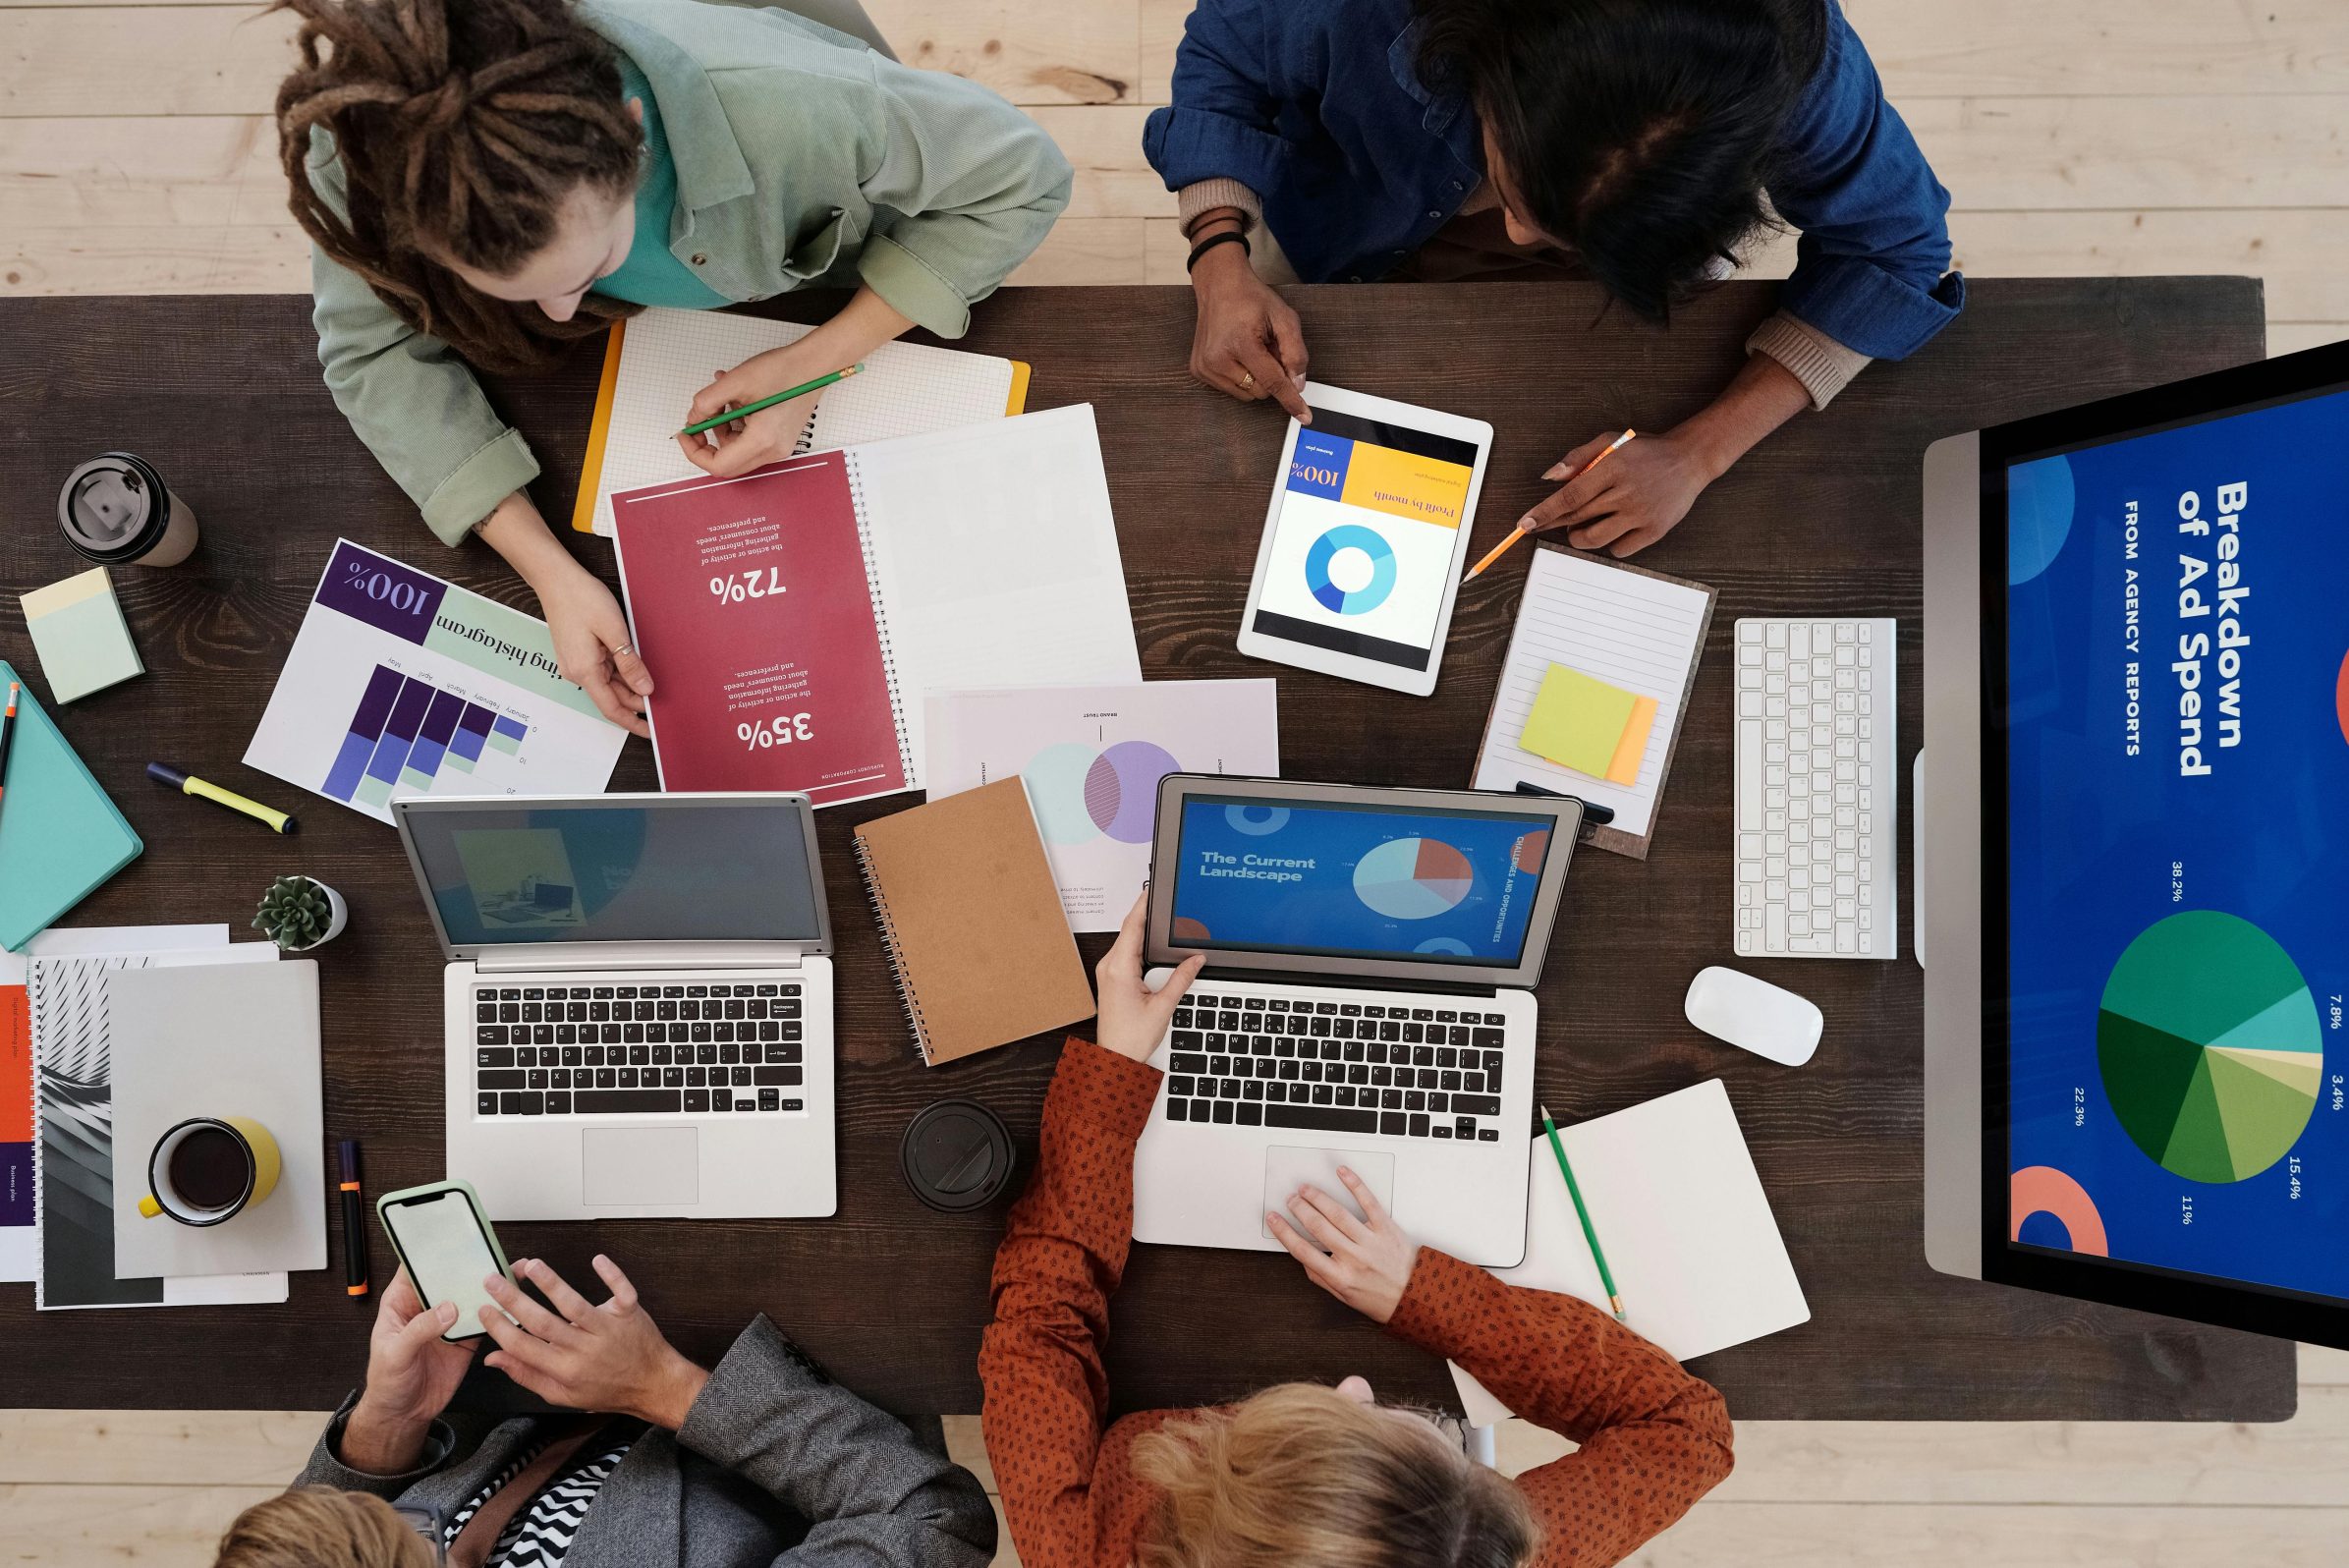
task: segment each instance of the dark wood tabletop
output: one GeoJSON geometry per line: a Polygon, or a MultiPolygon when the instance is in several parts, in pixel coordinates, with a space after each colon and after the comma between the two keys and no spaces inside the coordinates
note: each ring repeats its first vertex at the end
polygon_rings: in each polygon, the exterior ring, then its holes
{"type": "MultiPolygon", "coordinates": [[[[1647,862],[1588,851],[1577,858],[1540,992],[1539,1094],[1565,1121],[1606,1113],[1715,1075],[1726,1083],[1814,1313],[1808,1325],[1700,1361],[1739,1418],[2281,1420],[2296,1405],[2290,1345],[1934,1274],[1921,1253],[1921,974],[1907,953],[1895,962],[1761,961],[1746,966],[1821,1005],[1826,1041],[1809,1066],[1787,1070],[1696,1035],[1679,1004],[1696,970],[1731,956],[1730,644],[1739,615],[1897,615],[1902,756],[1920,745],[1920,454],[1938,435],[2260,358],[2261,288],[2249,279],[1980,282],[1965,315],[1911,363],[1872,366],[1826,413],[1800,417],[1721,480],[1642,563],[1714,586],[1721,595],[1647,862]]],[[[441,1177],[440,958],[392,829],[240,765],[333,540],[342,534],[525,607],[529,594],[487,548],[440,546],[343,421],[319,377],[307,298],[0,300],[0,655],[37,672],[15,595],[81,569],[52,523],[57,487],[77,461],[115,447],[147,457],[199,515],[204,542],[183,567],[114,573],[147,674],[61,709],[61,726],[146,842],[146,853],[66,918],[74,924],[230,921],[239,935],[273,873],[312,872],[349,896],[351,929],[322,952],[327,1136],[363,1138],[375,1192],[441,1177]],[[301,813],[301,835],[286,840],[142,777],[159,757],[301,813]]],[[[912,803],[905,798],[824,811],[819,819],[838,949],[840,1211],[830,1221],[640,1221],[505,1226],[508,1252],[543,1256],[579,1279],[598,1249],[630,1268],[659,1321],[691,1354],[712,1358],[755,1312],[771,1314],[847,1383],[901,1411],[976,1411],[975,1363],[1001,1211],[933,1215],[901,1181],[895,1155],[906,1121],[933,1097],[972,1096],[1002,1114],[1029,1159],[1058,1042],[1041,1038],[933,1071],[915,1060],[848,852],[852,824],[912,803]]],[[[1009,289],[981,307],[964,347],[1033,362],[1032,407],[1094,403],[1145,671],[1154,679],[1277,674],[1288,776],[1439,787],[1467,784],[1524,574],[1523,554],[1463,590],[1436,695],[1424,700],[1239,657],[1233,644],[1283,429],[1271,405],[1240,405],[1189,382],[1186,290],[1009,289]]],[[[1567,449],[1607,428],[1668,429],[1725,383],[1774,292],[1763,283],[1722,286],[1657,333],[1573,283],[1295,289],[1318,379],[1491,420],[1499,433],[1475,537],[1480,551],[1548,488],[1537,476],[1567,449]]],[[[330,1270],[296,1275],[284,1306],[34,1314],[31,1287],[0,1285],[0,1406],[326,1408],[359,1379],[372,1304],[345,1298],[339,1245],[330,1270]]],[[[1387,1397],[1451,1404],[1443,1368],[1322,1296],[1284,1256],[1138,1248],[1117,1303],[1109,1364],[1121,1408],[1231,1398],[1272,1381],[1366,1372],[1387,1397]]],[[[600,356],[585,346],[558,372],[492,387],[544,463],[540,507],[567,519],[600,356]]],[[[648,749],[632,741],[612,787],[653,788],[648,749]]],[[[572,534],[578,556],[616,584],[608,542],[572,534]]]]}

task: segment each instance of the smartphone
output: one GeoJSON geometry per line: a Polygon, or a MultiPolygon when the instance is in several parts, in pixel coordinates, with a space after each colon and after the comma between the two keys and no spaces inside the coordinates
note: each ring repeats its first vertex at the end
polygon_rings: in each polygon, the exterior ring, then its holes
{"type": "Polygon", "coordinates": [[[459,1317],[441,1337],[450,1343],[471,1340],[486,1333],[477,1313],[484,1306],[496,1306],[482,1283],[493,1272],[513,1281],[507,1261],[475,1192],[464,1181],[448,1180],[381,1195],[377,1204],[379,1219],[424,1307],[429,1311],[444,1301],[455,1303],[459,1317]]]}

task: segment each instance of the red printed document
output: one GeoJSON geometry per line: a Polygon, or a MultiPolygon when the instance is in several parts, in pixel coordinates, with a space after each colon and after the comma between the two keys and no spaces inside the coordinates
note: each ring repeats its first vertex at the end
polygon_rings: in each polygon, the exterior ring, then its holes
{"type": "Polygon", "coordinates": [[[656,678],[650,712],[661,788],[672,791],[798,790],[821,804],[906,789],[907,764],[871,595],[862,536],[844,460],[837,452],[778,464],[737,482],[701,478],[627,493],[617,512],[617,534],[638,648],[656,678]]]}
{"type": "Polygon", "coordinates": [[[656,683],[648,707],[660,783],[664,791],[797,790],[821,807],[921,787],[924,695],[930,688],[1139,683],[1141,673],[1091,408],[1082,405],[788,460],[727,480],[706,476],[614,494],[615,536],[636,645],[656,683]]]}

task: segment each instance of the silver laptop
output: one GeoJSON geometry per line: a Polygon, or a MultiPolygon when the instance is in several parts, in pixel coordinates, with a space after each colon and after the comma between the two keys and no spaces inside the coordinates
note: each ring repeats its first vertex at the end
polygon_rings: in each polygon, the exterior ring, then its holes
{"type": "Polygon", "coordinates": [[[1136,1155],[1135,1238],[1144,1242],[1276,1251],[1264,1216],[1309,1180],[1343,1198],[1334,1170],[1352,1167],[1412,1236],[1479,1265],[1513,1266],[1524,1259],[1538,980],[1582,813],[1581,802],[1562,797],[1360,787],[1171,774],[1160,784],[1147,935],[1153,983],[1194,952],[1208,960],[1152,1061],[1167,1074],[1136,1155]]]}
{"type": "Polygon", "coordinates": [[[446,1168],[473,1183],[495,1221],[599,1218],[829,1216],[836,1210],[832,946],[811,810],[803,794],[712,794],[553,798],[418,798],[393,802],[394,817],[445,954],[446,1168]]]}

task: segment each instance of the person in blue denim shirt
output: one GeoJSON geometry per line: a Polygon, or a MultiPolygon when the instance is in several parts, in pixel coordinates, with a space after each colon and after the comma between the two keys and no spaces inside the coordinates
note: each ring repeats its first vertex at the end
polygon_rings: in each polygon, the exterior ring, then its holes
{"type": "MultiPolygon", "coordinates": [[[[1750,338],[1747,363],[1712,404],[1675,428],[1642,438],[1533,508],[1522,527],[1567,530],[1570,543],[1629,555],[1658,539],[1683,518],[1705,486],[1798,411],[1823,407],[1871,358],[1903,359],[1950,322],[1964,303],[1945,223],[1948,201],[1835,0],[1198,0],[1176,59],[1171,104],[1148,117],[1144,150],[1180,201],[1199,311],[1191,372],[1239,399],[1271,399],[1301,419],[1308,356],[1297,317],[1266,281],[1576,275],[1596,279],[1624,306],[1655,321],[1775,225],[1799,231],[1798,259],[1775,313],[1750,338]]],[[[1562,480],[1616,436],[1610,430],[1566,453],[1546,476],[1562,480]]]]}

